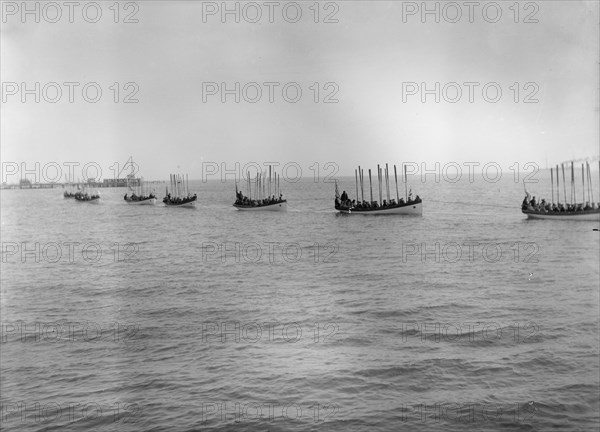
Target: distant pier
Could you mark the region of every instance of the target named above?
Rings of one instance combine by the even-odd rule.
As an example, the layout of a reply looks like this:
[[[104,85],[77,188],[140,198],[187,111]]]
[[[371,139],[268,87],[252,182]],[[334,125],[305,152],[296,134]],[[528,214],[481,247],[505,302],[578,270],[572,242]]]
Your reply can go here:
[[[27,179],[22,179],[16,184],[12,184],[2,183],[0,187],[2,189],[47,189],[71,187],[71,186],[76,187],[101,188],[124,187],[137,187],[141,185],[141,178],[115,178],[113,179],[105,179],[101,182],[98,182],[91,179],[87,182],[61,183],[33,183]],[[152,183],[165,183],[161,181],[159,182],[149,182]]]

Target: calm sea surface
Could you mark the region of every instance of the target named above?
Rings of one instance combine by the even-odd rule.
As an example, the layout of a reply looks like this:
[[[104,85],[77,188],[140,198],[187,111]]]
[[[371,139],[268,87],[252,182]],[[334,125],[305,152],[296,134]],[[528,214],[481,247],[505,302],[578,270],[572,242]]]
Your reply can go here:
[[[497,183],[484,182],[479,174],[471,184],[465,177],[457,184],[413,181],[413,191],[424,199],[424,217],[338,216],[333,210],[333,185],[304,180],[294,184],[282,183],[290,207],[287,213],[243,213],[233,209],[234,182],[190,182],[199,199],[197,209],[131,206],[123,202],[124,189],[101,189],[102,204],[93,205],[62,199],[62,189],[2,191],[1,360],[2,430],[113,430],[392,431],[599,430],[599,286],[600,236],[595,222],[529,221],[519,212],[524,186],[505,176]],[[527,186],[532,194],[550,197],[548,173],[540,173],[541,183]],[[341,178],[340,188],[355,196],[354,178]],[[164,186],[155,186],[162,199]]]

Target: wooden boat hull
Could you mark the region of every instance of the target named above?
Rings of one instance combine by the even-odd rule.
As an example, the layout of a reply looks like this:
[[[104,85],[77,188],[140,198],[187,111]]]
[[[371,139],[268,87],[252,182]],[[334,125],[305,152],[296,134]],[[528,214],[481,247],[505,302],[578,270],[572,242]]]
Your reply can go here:
[[[595,209],[594,211],[572,212],[556,212],[540,213],[533,211],[526,210],[522,210],[523,213],[526,214],[529,219],[563,220],[593,221],[600,221],[600,209]]]
[[[93,204],[99,204],[100,200],[99,196],[98,198],[97,198],[86,200],[84,200],[75,198],[75,199],[77,202]]]
[[[195,207],[195,201],[190,201],[192,202],[189,202],[181,204],[170,203],[166,203],[164,204],[168,207]]]
[[[361,209],[347,209],[338,207],[335,209],[342,213],[356,215],[354,214],[371,215],[405,215],[422,216],[422,202],[417,203],[409,204],[402,206],[389,208]]]
[[[234,207],[241,211],[264,211],[287,212],[287,200],[282,202],[267,205],[257,206],[248,206],[236,204],[233,204]]]
[[[194,201],[191,201],[184,203],[163,202],[167,207],[186,207],[191,208],[195,207],[196,204],[196,200],[192,200]]]
[[[140,200],[142,201],[136,200],[125,200],[128,204],[135,205],[155,205],[157,201],[157,199],[155,198],[149,198],[151,199]]]

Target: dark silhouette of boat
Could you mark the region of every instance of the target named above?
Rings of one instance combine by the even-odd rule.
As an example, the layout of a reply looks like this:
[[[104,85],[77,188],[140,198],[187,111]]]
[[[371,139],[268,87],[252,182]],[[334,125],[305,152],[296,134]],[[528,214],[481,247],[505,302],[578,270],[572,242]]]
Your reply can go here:
[[[406,167],[404,167],[405,198],[399,198],[396,166],[394,166],[394,170],[396,185],[396,199],[390,198],[389,175],[388,166],[386,163],[385,172],[378,164],[379,201],[373,199],[373,192],[371,178],[371,169],[368,170],[370,187],[370,201],[364,201],[364,191],[363,182],[364,174],[360,166],[355,170],[356,190],[357,199],[351,201],[345,190],[340,196],[337,181],[335,185],[335,198],[334,205],[336,210],[342,213],[349,214],[378,215],[409,215],[422,216],[422,199],[417,195],[414,199],[408,189],[407,184]],[[385,181],[385,191],[387,195],[386,199],[383,199],[384,191],[384,186],[383,181]],[[358,201],[359,193],[359,184],[360,182],[361,199]]]
[[[269,166],[269,175],[259,173],[253,181],[248,172],[247,183],[249,193],[248,197],[243,194],[242,191],[238,191],[237,182],[236,185],[236,200],[233,206],[241,211],[272,211],[283,212],[287,211],[287,200],[283,199],[283,195],[280,190],[279,177],[274,171],[272,176],[272,166]],[[252,185],[254,182],[254,196],[252,193]]]
[[[142,178],[138,183],[135,191],[128,183],[128,187],[131,192],[131,195],[125,194],[124,199],[128,204],[139,205],[155,205],[157,201],[156,195],[152,192],[148,192],[145,184]]]
[[[187,174],[186,176],[171,174],[170,177],[170,187],[172,194],[167,186],[166,195],[163,199],[163,203],[167,206],[182,207],[195,207],[197,196],[194,192],[192,196],[189,191]]]
[[[84,202],[96,204],[99,203],[100,199],[100,195],[97,191],[94,195],[94,193],[90,193],[85,190],[84,191],[80,191],[76,193],[75,193],[74,197],[76,201],[80,202]]]
[[[564,164],[561,165],[563,180],[563,198],[565,203],[560,202],[559,170],[557,164],[556,171],[551,167],[551,177],[552,197],[551,202],[546,202],[546,199],[537,200],[533,197],[525,190],[526,195],[521,206],[522,213],[526,215],[530,219],[573,220],[588,221],[600,221],[600,203],[594,203],[590,168],[589,163],[582,164],[582,184],[583,186],[582,201],[578,203],[575,187],[575,173],[573,161],[571,164],[571,182],[570,189],[571,195],[569,204],[567,201],[567,196]],[[556,183],[557,189],[556,193],[557,203],[554,202],[554,173],[556,173]],[[587,180],[587,192],[586,189],[586,178]]]

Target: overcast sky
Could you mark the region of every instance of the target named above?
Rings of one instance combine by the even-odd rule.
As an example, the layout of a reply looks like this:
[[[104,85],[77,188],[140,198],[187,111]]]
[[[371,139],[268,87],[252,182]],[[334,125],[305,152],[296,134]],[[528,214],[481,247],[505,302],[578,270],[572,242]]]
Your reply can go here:
[[[275,2],[271,24],[268,5],[239,3],[240,24],[232,14],[221,17],[221,2],[141,1],[120,5],[116,24],[114,2],[99,2],[103,16],[94,24],[95,7],[75,8],[71,24],[68,6],[58,1],[63,16],[56,18],[57,8],[40,6],[40,24],[33,13],[22,16],[22,2],[3,2],[1,61],[2,89],[2,162],[96,162],[104,169],[103,177],[114,177],[109,167],[132,156],[146,178],[167,179],[170,172],[187,172],[191,178],[202,178],[202,161],[228,164],[265,161],[296,162],[306,170],[313,163],[337,162],[341,174],[353,175],[354,166],[374,167],[377,163],[493,161],[506,168],[514,162],[536,162],[542,167],[573,158],[597,157],[599,152],[599,3],[571,1],[521,2],[517,9],[512,1],[480,2],[471,13],[463,1],[444,7],[444,3],[428,2],[429,9],[440,8],[439,24],[434,14],[421,16],[421,2],[348,1],[322,2],[316,17],[314,1],[298,2],[303,15],[294,24],[297,7],[286,2]],[[98,103],[85,102],[81,92],[85,83],[96,83],[103,91]],[[32,93],[22,102],[22,82],[31,90],[40,82],[39,104]],[[240,103],[235,103],[236,94],[220,94],[221,82],[231,89],[240,82]],[[431,90],[440,85],[439,104],[431,93],[422,101],[422,82]],[[122,103],[126,96],[136,90],[129,82],[137,85],[137,103]],[[51,82],[61,83],[62,95],[55,104],[47,101],[58,97]],[[74,82],[74,102],[70,104],[66,82]],[[255,104],[243,99],[258,99],[255,86],[246,83],[258,83],[263,94]],[[121,86],[116,104],[111,86],[116,82]],[[287,82],[287,100],[300,99],[295,103],[285,100],[281,91]],[[95,98],[95,87],[88,87],[88,98]],[[254,24],[257,7],[263,16]],[[128,15],[138,23],[122,23]],[[273,90],[274,102],[269,102],[269,89]],[[324,103],[326,96],[338,103]],[[34,11],[36,2],[27,3]]]

